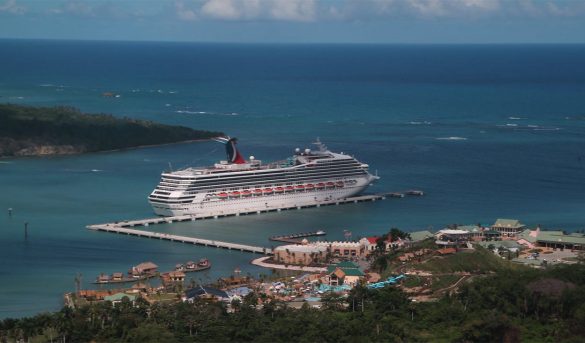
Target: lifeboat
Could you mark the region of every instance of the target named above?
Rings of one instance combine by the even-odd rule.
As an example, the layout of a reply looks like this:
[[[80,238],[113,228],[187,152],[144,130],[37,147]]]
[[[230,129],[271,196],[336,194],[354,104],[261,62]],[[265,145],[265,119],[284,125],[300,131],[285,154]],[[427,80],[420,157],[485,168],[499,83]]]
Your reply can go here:
[[[262,194],[262,189],[256,189],[255,188],[254,193],[258,194]]]
[[[284,190],[289,191],[294,191],[294,187],[292,186],[288,186],[284,188],[286,189]]]
[[[321,189],[325,187],[325,184],[323,183],[317,183],[316,186],[317,189]]]
[[[275,190],[275,192],[283,192],[284,190],[284,188],[282,187],[277,187]]]
[[[304,187],[306,187],[306,189],[310,190],[314,189],[314,185],[312,184],[308,184]]]
[[[219,193],[217,196],[221,198],[225,198],[228,197],[228,194],[226,193]]]
[[[250,196],[252,195],[251,191],[247,190],[244,190],[242,193],[243,196]]]
[[[273,191],[273,189],[271,188],[265,188],[263,191],[263,193],[272,193]]]
[[[336,182],[336,187],[344,187],[344,182],[340,181]]]
[[[297,191],[301,191],[305,189],[305,186],[303,185],[297,185],[296,187]]]
[[[241,193],[239,191],[235,191],[228,194],[233,197],[240,196]]]
[[[332,182],[327,182],[326,185],[328,188],[333,187],[335,187],[335,184]]]

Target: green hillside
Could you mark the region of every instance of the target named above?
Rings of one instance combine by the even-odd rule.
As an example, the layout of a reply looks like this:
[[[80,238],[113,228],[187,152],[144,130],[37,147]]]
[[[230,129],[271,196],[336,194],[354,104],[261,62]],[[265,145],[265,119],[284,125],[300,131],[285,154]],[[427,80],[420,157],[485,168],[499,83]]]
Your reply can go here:
[[[103,151],[136,147],[147,145],[153,145],[212,138],[223,134],[219,132],[196,130],[186,127],[165,125],[148,121],[125,118],[118,118],[108,114],[88,114],[71,107],[37,107],[9,104],[0,104],[0,157],[65,154]]]

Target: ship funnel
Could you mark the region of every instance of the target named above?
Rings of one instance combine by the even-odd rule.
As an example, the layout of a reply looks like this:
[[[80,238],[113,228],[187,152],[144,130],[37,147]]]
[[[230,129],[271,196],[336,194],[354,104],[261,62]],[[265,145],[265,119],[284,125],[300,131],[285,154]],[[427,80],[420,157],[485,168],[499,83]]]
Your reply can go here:
[[[225,144],[226,146],[226,150],[227,158],[229,163],[242,164],[246,163],[245,159],[240,154],[236,147],[237,142],[237,138],[231,138],[228,136],[226,137],[221,137],[213,138],[214,141]]]

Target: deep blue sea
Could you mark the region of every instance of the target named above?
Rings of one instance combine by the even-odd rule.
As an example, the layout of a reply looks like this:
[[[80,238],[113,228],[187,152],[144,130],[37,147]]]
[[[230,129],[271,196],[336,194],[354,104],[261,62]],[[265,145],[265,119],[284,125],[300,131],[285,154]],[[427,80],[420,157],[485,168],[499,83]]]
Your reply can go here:
[[[585,229],[585,45],[259,45],[166,43],[37,41],[1,40],[0,45],[0,101],[21,104],[74,106],[88,112],[98,112],[224,132],[239,139],[242,153],[264,160],[282,159],[319,137],[333,150],[353,154],[382,178],[369,192],[422,189],[427,195],[352,205],[150,227],[154,230],[269,246],[268,235],[325,229],[329,239],[341,239],[346,229],[356,237],[383,233],[394,226],[405,230],[438,229],[452,223],[490,223],[501,217],[517,218],[530,225],[576,230]],[[231,274],[236,267],[253,275],[270,272],[250,266],[251,254],[87,231],[84,227],[89,224],[153,216],[146,197],[157,184],[160,173],[171,164],[174,169],[192,165],[207,165],[224,158],[223,146],[213,142],[200,142],[76,156],[0,160],[0,318],[60,309],[63,292],[74,290],[75,273],[82,273],[85,288],[101,272],[125,271],[131,266],[150,259],[166,271],[178,263],[207,256],[214,265],[209,273],[193,275],[200,283]],[[29,222],[29,239],[24,241],[23,224]],[[104,91],[119,94],[119,98],[102,98]],[[8,217],[7,208],[13,208],[13,217]]]

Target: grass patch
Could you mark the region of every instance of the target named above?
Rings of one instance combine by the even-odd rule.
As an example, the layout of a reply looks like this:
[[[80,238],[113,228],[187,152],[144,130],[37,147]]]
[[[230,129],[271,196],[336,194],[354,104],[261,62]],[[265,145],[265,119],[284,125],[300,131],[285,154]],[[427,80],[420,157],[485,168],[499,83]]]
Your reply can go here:
[[[476,245],[476,249],[472,252],[460,252],[449,256],[432,258],[425,262],[417,265],[418,269],[424,270],[436,273],[469,272],[479,273],[494,272],[511,268],[511,264],[499,258],[489,251]]]
[[[457,275],[441,275],[443,276],[433,277],[432,281],[431,290],[434,292],[441,289],[451,286],[461,278],[461,276]]]
[[[174,301],[179,299],[177,293],[160,293],[162,294],[157,294],[149,295],[149,299],[157,301],[163,301],[161,302],[170,301]]]

